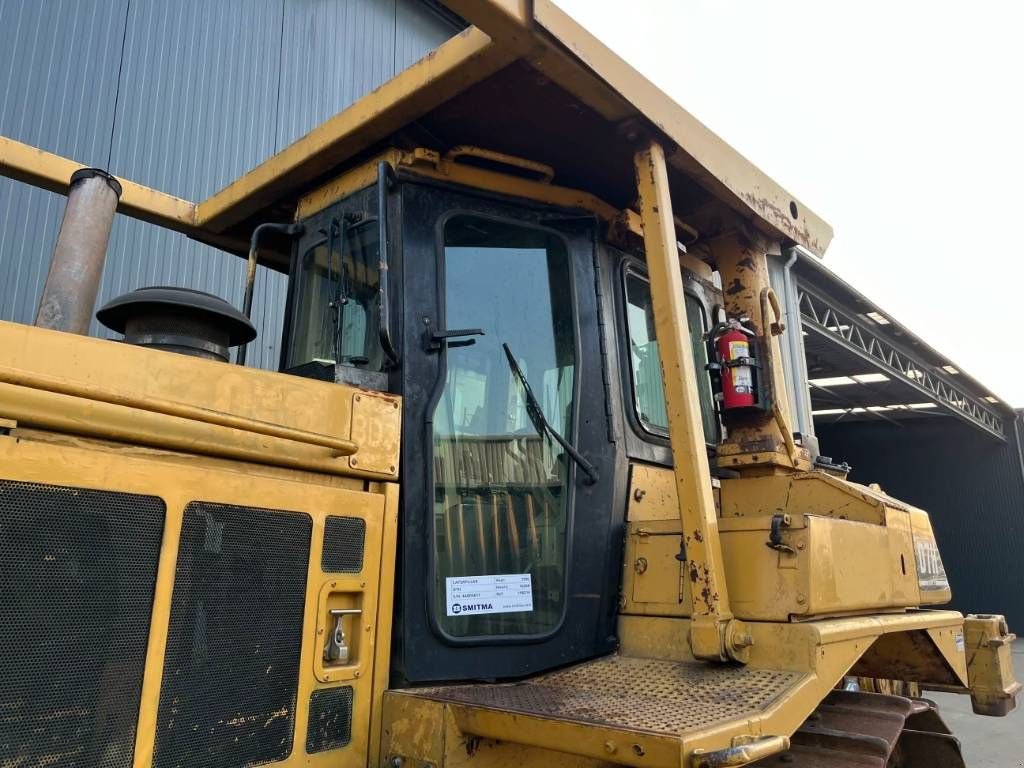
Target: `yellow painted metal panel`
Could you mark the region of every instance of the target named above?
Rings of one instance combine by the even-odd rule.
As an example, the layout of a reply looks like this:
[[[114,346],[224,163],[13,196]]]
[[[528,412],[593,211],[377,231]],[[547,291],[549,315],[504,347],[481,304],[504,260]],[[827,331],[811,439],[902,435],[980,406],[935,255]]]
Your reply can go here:
[[[691,610],[691,596],[686,581],[687,573],[679,559],[681,538],[678,532],[670,534],[658,534],[640,533],[636,524],[629,524],[627,536],[626,559],[624,566],[623,602],[621,612],[645,615],[688,616]]]
[[[5,352],[0,374],[0,414],[21,424],[175,450],[340,473],[389,478],[398,477],[390,457],[384,469],[350,467],[350,441],[354,388],[23,325],[0,322],[0,346]],[[363,430],[368,452],[395,455],[399,430],[397,415],[386,422]],[[373,396],[387,401],[386,407],[400,414],[400,398],[388,395]]]
[[[353,469],[396,477],[398,471],[401,427],[401,416],[400,401],[394,396],[365,391],[353,394],[351,410],[351,442],[359,448],[356,454],[348,457],[349,466]]]
[[[913,550],[904,512],[893,512],[892,525],[886,526],[809,515],[792,519],[791,525],[782,528],[782,550],[768,547],[771,517],[761,518],[758,527],[751,527],[746,519],[736,526],[732,520],[722,520],[720,527],[734,614],[741,618],[753,621],[787,621],[792,616],[822,616],[914,606],[918,604],[917,578],[912,566]]]
[[[659,520],[679,520],[679,510],[675,476],[671,468],[634,463],[630,467],[630,486],[627,510],[627,521],[636,522]]]
[[[816,471],[737,479],[725,478],[721,483],[722,517],[743,516],[761,517],[778,513],[810,514],[883,524],[885,517],[885,507],[904,510],[910,509],[906,505],[867,487],[834,477],[824,472]]]
[[[82,444],[55,444],[0,436],[0,478],[25,482],[59,483],[98,490],[157,495],[166,502],[166,514],[144,675],[134,765],[139,768],[151,766],[179,536],[185,505],[197,501],[277,509],[308,515],[313,521],[305,600],[293,747],[290,757],[281,766],[365,766],[369,748],[374,646],[387,645],[389,628],[374,626],[378,600],[383,599],[382,611],[391,611],[394,560],[383,557],[385,541],[393,547],[393,531],[387,532],[385,509],[390,505],[394,516],[395,486],[377,485],[374,492],[354,491],[311,480],[307,473],[291,473],[291,479],[182,463],[156,453],[148,456],[98,450]],[[352,587],[369,613],[361,629],[361,656],[347,683],[354,688],[352,741],[345,751],[306,755],[303,748],[308,722],[308,702],[313,691],[325,687],[314,675],[314,661],[323,654],[323,638],[314,631],[323,617],[317,616],[320,593],[339,577],[320,570],[325,518],[342,510],[345,515],[362,518],[366,523],[364,571],[351,577]]]
[[[374,661],[372,689],[372,704],[369,739],[369,765],[376,765],[380,757],[383,720],[384,694],[390,683],[391,642],[393,626],[396,562],[399,521],[399,485],[392,483],[383,484],[385,501],[382,533],[381,556],[379,566],[379,595],[376,622],[377,626],[376,633],[377,642],[374,652]]]

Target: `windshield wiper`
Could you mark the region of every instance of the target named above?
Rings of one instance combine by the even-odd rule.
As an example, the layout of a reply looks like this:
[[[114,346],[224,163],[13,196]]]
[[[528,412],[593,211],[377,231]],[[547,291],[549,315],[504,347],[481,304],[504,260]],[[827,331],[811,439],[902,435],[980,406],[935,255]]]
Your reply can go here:
[[[542,437],[546,434],[560,445],[572,459],[584,472],[587,476],[590,484],[596,483],[599,479],[595,466],[584,457],[563,437],[552,427],[546,418],[526,378],[507,343],[503,343],[502,346],[513,374],[522,387],[526,401],[527,413],[537,432]]]

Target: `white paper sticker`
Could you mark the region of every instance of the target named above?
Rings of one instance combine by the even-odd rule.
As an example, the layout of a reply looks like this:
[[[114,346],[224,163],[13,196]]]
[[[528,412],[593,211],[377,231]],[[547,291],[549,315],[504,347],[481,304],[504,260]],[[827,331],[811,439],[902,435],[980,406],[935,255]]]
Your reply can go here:
[[[732,378],[732,386],[738,394],[753,394],[753,381],[752,368],[748,366],[737,366],[730,369]],[[750,356],[749,343],[746,341],[729,341],[729,354],[731,360],[736,360],[737,358]]]
[[[504,613],[533,612],[532,585],[531,574],[519,574],[487,575],[455,577],[446,577],[446,603],[448,616],[474,615]]]
[[[954,636],[956,650],[961,652],[965,651],[965,640],[963,632],[957,631]]]

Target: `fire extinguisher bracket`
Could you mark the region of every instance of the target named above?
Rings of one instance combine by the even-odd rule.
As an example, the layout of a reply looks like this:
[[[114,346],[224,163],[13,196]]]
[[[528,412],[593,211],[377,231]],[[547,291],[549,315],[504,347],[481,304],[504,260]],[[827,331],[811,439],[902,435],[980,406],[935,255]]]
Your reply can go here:
[[[765,340],[743,325],[743,319],[730,319],[716,325],[706,335],[709,362],[705,367],[709,374],[719,415],[726,424],[747,414],[771,411],[771,397],[765,382],[762,363]]]
[[[756,368],[762,368],[757,358],[743,356],[724,362],[721,367],[733,368],[742,366]]]

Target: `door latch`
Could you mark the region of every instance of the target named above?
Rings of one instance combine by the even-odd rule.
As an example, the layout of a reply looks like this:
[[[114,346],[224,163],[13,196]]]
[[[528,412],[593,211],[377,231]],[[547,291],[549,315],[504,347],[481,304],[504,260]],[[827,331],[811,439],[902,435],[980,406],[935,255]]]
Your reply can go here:
[[[782,537],[782,528],[790,526],[791,522],[790,516],[785,514],[776,514],[772,516],[769,537],[769,541],[766,543],[768,547],[783,553],[792,555],[796,554],[794,549],[785,543]]]
[[[470,338],[463,338],[471,336],[484,336],[485,332],[479,328],[469,328],[465,329],[454,329],[434,332],[428,336],[428,349],[434,351],[440,350],[443,347],[453,348],[469,346],[475,344],[476,339]],[[460,339],[456,341],[452,341],[452,339]]]
[[[334,619],[334,624],[324,651],[324,660],[329,663],[344,665],[349,663],[350,650],[345,637],[342,621],[345,616],[361,615],[362,610],[357,609],[331,609],[330,614]]]

